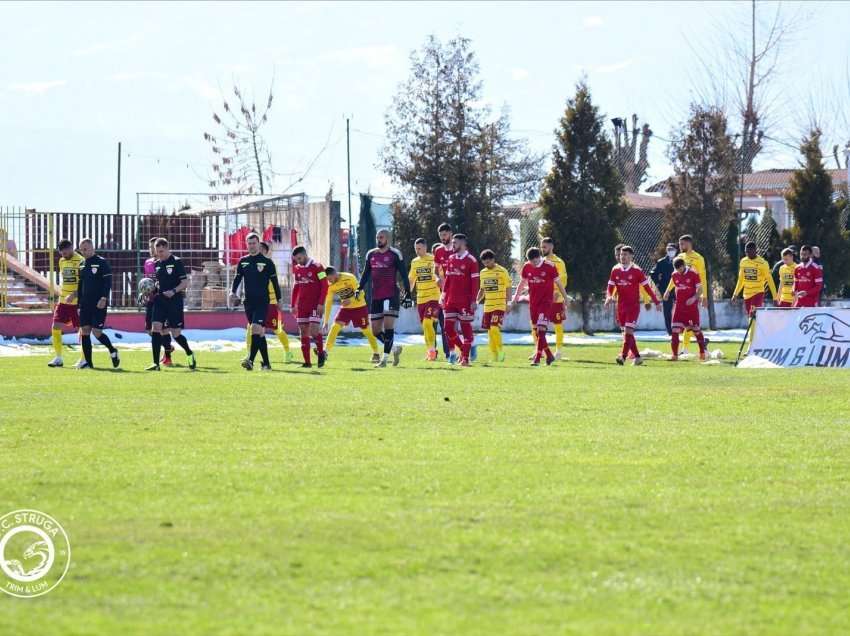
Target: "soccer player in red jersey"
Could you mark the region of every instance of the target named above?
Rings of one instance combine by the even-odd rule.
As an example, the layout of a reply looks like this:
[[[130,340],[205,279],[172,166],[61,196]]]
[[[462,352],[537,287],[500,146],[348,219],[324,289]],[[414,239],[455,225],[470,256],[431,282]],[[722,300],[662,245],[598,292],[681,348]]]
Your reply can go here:
[[[445,280],[440,302],[445,318],[445,328],[451,354],[456,347],[461,349],[461,366],[469,366],[469,358],[474,339],[472,324],[475,313],[479,288],[479,268],[477,260],[467,251],[467,237],[463,234],[454,234],[452,241],[454,253],[447,259],[443,268]],[[462,339],[457,332],[458,321],[462,331]]]
[[[555,264],[543,257],[541,250],[535,247],[527,249],[526,256],[527,260],[521,271],[521,279],[512,302],[516,303],[521,293],[527,287],[529,295],[529,306],[531,322],[535,325],[536,333],[536,350],[531,366],[538,366],[544,355],[547,366],[553,364],[555,357],[548,345],[546,336],[551,316],[556,308],[553,302],[556,288],[560,295],[561,312],[566,296],[566,291],[560,279],[559,273]]]
[[[640,365],[642,362],[634,335],[640,311],[640,298],[641,288],[645,291],[657,309],[660,303],[646,276],[639,266],[633,264],[634,249],[630,246],[624,245],[620,250],[620,263],[613,268],[608,282],[605,303],[606,307],[613,303],[616,291],[617,311],[617,320],[623,331],[623,345],[621,354],[616,358],[617,364],[622,365],[630,352],[633,356],[635,365]]]
[[[823,271],[821,266],[814,262],[812,247],[805,245],[800,248],[800,257],[801,261],[794,270],[794,281],[793,292],[795,300],[794,307],[817,307],[823,286]]]
[[[292,254],[294,262],[293,269],[294,284],[291,304],[295,310],[300,336],[302,354],[304,359],[303,367],[311,367],[310,342],[312,338],[316,345],[319,368],[323,367],[326,359],[322,334],[320,328],[326,295],[328,290],[328,282],[324,266],[310,258],[304,246],[298,245],[293,249]]]
[[[687,266],[684,258],[678,257],[673,260],[674,271],[663,297],[664,302],[668,300],[671,294],[675,289],[675,303],[673,308],[671,325],[672,331],[672,338],[671,342],[672,354],[671,360],[678,361],[680,335],[685,329],[689,330],[694,334],[699,346],[700,354],[700,360],[705,360],[706,354],[706,345],[700,324],[699,301],[701,294],[701,279],[698,273]]]
[[[452,229],[450,225],[444,222],[438,228],[439,243],[434,244],[431,249],[434,258],[437,274],[441,282],[444,281],[444,267],[449,257],[453,253],[452,240]],[[442,346],[445,357],[448,359],[450,351],[449,339],[446,332],[444,315],[441,308],[437,316],[440,329]]]

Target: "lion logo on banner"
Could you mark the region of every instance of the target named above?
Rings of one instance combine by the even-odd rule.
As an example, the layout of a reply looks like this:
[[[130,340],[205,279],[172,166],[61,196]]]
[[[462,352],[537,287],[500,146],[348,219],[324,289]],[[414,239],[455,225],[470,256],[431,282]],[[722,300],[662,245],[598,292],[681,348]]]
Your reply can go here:
[[[827,313],[817,313],[806,316],[799,324],[799,328],[803,334],[810,335],[810,342],[813,343],[817,340],[824,340],[839,343],[850,343],[850,324],[843,321]]]

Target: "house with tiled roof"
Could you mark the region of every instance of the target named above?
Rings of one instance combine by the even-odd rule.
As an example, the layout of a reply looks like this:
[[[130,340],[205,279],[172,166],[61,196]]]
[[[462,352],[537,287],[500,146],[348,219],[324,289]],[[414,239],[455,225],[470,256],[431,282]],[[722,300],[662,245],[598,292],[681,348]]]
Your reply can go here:
[[[743,176],[743,193],[740,188],[736,193],[736,202],[743,195],[743,210],[751,209],[760,213],[767,209],[771,210],[779,232],[794,225],[793,214],[788,210],[785,197],[790,188],[790,181],[795,169],[780,168],[757,171]],[[844,169],[827,169],[831,176],[834,188],[837,194],[848,186],[848,172]],[[653,185],[646,191],[663,195],[667,195],[669,191],[668,179]]]

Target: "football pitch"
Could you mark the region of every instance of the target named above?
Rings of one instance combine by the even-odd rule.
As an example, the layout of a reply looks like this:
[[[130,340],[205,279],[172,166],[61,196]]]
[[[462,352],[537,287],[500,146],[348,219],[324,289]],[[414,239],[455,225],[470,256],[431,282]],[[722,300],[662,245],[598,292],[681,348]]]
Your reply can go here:
[[[24,600],[0,594],[0,634],[512,634],[847,634],[850,630],[850,379],[838,369],[740,370],[730,365],[650,360],[641,368],[615,366],[615,346],[568,347],[569,360],[550,368],[529,368],[526,347],[508,347],[507,363],[463,369],[421,361],[423,348],[407,347],[399,369],[372,370],[365,347],[336,347],[325,370],[283,364],[275,347],[272,373],[239,369],[240,353],[198,353],[199,371],[178,368],[144,374],[149,355],[143,351],[123,353],[121,372],[109,370],[101,347],[94,358],[105,370],[47,369],[45,356],[0,359],[3,391],[0,512],[32,507],[54,516],[69,534],[73,561],[62,584],[45,596]],[[721,344],[729,361],[738,347]]]

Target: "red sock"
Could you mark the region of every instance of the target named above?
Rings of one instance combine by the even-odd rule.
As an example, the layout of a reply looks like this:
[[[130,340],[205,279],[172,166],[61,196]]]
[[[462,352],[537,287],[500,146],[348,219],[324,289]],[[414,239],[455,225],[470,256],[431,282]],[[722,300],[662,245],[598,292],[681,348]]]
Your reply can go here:
[[[674,356],[677,356],[679,351],[680,339],[678,331],[672,334],[671,346],[672,350]]]
[[[537,339],[537,353],[543,355],[548,348],[548,344],[546,336],[546,330],[541,328],[536,329]]]
[[[318,354],[323,354],[324,352],[323,337],[321,333],[320,333],[313,337],[316,344]]]
[[[628,339],[629,348],[632,352],[635,358],[640,357],[640,353],[639,352],[634,334],[630,333],[626,335]]]
[[[456,323],[454,319],[449,319],[447,318],[444,323],[446,335],[448,340],[450,350],[453,350],[460,345],[456,328]]]
[[[624,331],[623,336],[623,344],[621,352],[621,356],[623,359],[627,358],[628,354],[630,350],[630,342],[629,340],[630,334]]]
[[[461,346],[463,358],[468,359],[469,357],[474,338],[472,323],[471,321],[462,321],[461,326],[463,337],[463,341]]]
[[[303,358],[305,363],[309,364],[311,363],[310,342],[310,338],[308,334],[302,334],[300,338],[301,342],[301,349]]]
[[[703,334],[701,330],[695,332],[695,336],[701,353],[705,353],[705,340]]]

